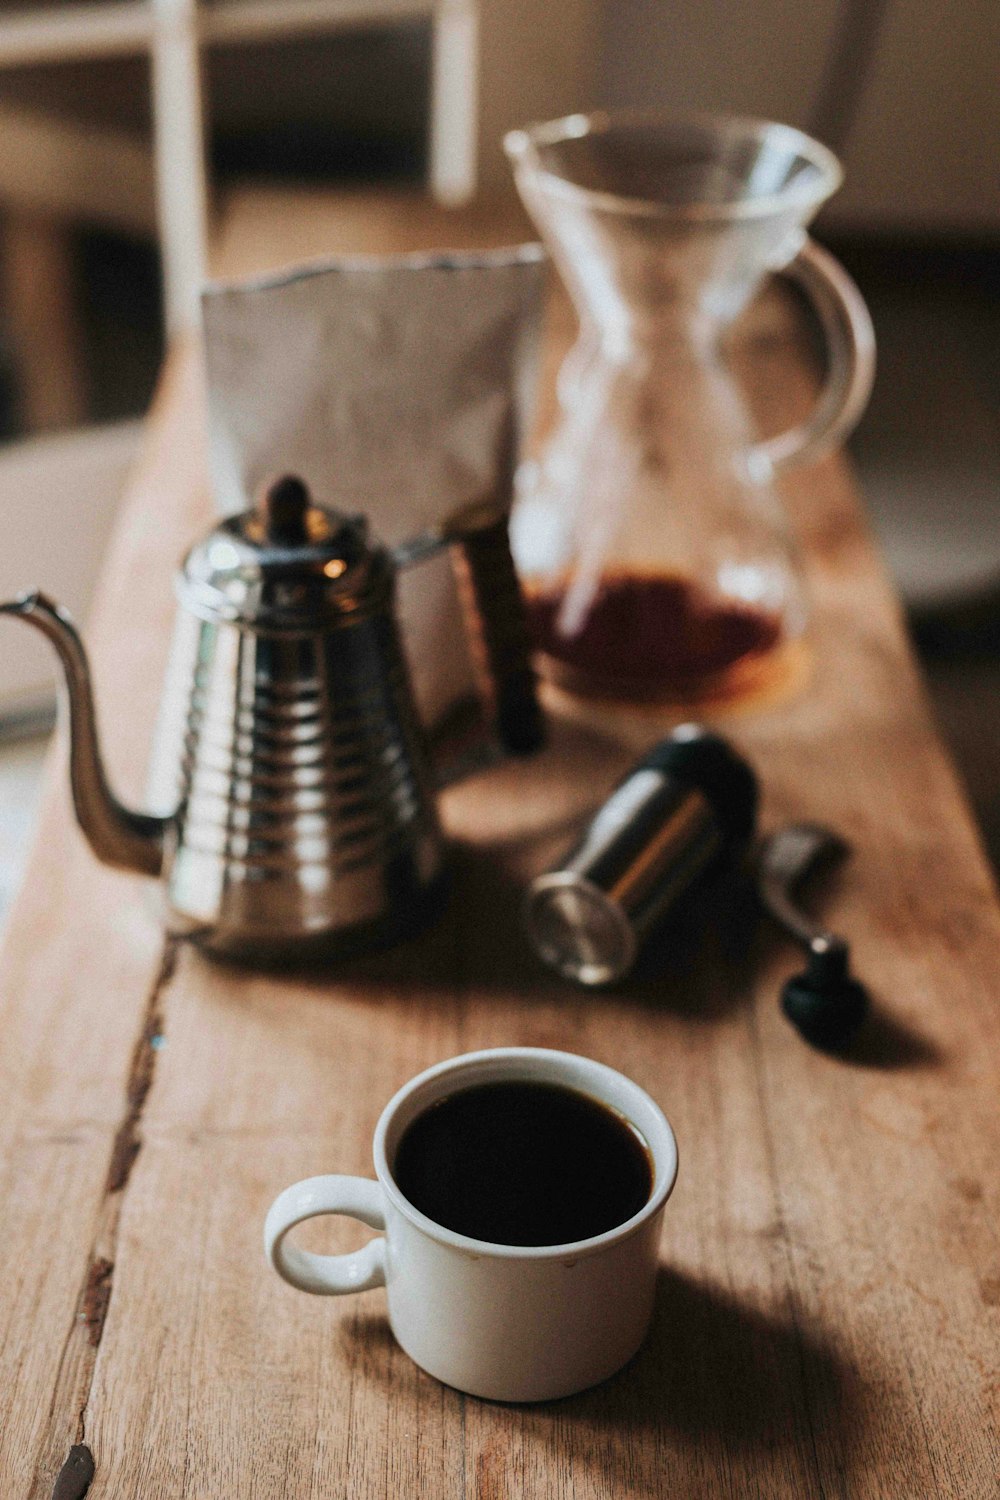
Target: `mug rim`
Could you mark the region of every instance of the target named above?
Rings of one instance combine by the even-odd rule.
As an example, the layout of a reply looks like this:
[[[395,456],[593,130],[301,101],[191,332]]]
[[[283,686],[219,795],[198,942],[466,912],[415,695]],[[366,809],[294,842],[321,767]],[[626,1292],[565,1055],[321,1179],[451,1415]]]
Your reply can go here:
[[[515,171],[523,166],[545,181],[546,190],[571,201],[609,212],[682,223],[721,222],[767,217],[797,207],[803,214],[825,202],[843,183],[843,167],[833,151],[797,127],[756,116],[679,110],[626,109],[577,113],[507,131],[503,138],[503,148]],[[537,148],[641,126],[665,128],[691,126],[726,134],[741,132],[762,141],[767,136],[785,140],[802,157],[817,168],[821,180],[807,191],[792,188],[727,203],[669,203],[583,186],[544,166]]]
[[[632,1236],[662,1209],[675,1187],[678,1168],[678,1152],[675,1134],[662,1109],[642,1087],[617,1070],[584,1055],[556,1049],[525,1047],[500,1047],[464,1053],[432,1065],[408,1081],[392,1096],[379,1117],[373,1139],[373,1159],[378,1182],[394,1206],[418,1231],[449,1247],[481,1258],[543,1260],[571,1256],[575,1258],[595,1254]],[[574,1080],[560,1075],[558,1069],[585,1071],[621,1086],[651,1112],[663,1135],[660,1145],[650,1140],[630,1112],[619,1110],[639,1133],[651,1157],[654,1171],[653,1189],[643,1206],[627,1220],[600,1234],[579,1240],[542,1246],[511,1245],[477,1239],[446,1228],[415,1207],[397,1185],[389,1165],[386,1148],[389,1131],[401,1107],[419,1091],[445,1075],[488,1068],[491,1063],[511,1063],[512,1071],[503,1077],[519,1077],[516,1064],[532,1061],[551,1064],[557,1070],[551,1080],[607,1104],[600,1096]],[[526,1080],[532,1081],[540,1075],[529,1072]]]

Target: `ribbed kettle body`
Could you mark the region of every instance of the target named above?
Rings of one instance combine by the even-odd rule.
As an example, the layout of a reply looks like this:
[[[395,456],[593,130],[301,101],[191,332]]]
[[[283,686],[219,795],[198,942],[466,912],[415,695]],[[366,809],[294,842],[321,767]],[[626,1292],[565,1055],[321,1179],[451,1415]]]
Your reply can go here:
[[[182,611],[178,618],[153,758],[149,792],[155,809],[173,816],[165,884],[169,924],[220,953],[256,958],[295,956],[386,941],[417,922],[438,887],[443,855],[432,782],[395,618],[383,608],[312,633],[266,633]]]

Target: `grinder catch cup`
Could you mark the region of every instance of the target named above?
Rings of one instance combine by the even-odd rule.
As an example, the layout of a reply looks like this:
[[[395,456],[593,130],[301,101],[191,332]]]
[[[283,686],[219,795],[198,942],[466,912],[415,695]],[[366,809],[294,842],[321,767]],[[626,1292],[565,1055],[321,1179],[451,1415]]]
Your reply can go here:
[[[593,818],[578,841],[552,869],[532,880],[524,901],[523,920],[530,943],[542,960],[565,977],[592,987],[622,979],[633,966],[641,946],[697,877],[749,842],[755,832],[759,787],[753,769],[719,736],[696,725],[684,725],[654,747],[625,777]]]

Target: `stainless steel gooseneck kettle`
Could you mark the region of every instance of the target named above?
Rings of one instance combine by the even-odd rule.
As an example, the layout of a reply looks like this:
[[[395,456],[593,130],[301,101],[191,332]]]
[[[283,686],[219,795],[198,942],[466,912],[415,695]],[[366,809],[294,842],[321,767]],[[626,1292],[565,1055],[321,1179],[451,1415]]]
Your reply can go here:
[[[68,692],[71,783],[77,819],[101,861],[162,878],[169,927],[220,954],[261,961],[332,954],[386,942],[417,925],[433,909],[444,861],[431,760],[415,707],[394,608],[396,561],[391,551],[369,540],[365,521],[314,505],[301,481],[289,476],[272,486],[258,508],[223,521],[188,554],[176,583],[180,605],[153,761],[153,804],[174,809],[166,817],[130,811],[113,797],[102,769],[86,655],[70,617],[38,592],[0,606],[0,613],[21,617],[47,635],[60,656]],[[441,543],[451,543],[482,683],[501,747],[523,754],[541,743],[542,726],[503,510],[486,504],[461,516]]]

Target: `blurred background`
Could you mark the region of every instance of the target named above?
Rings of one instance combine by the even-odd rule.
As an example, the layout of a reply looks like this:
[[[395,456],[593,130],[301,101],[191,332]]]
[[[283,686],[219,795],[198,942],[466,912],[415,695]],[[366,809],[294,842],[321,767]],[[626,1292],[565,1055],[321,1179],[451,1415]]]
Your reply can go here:
[[[872,404],[851,445],[862,488],[905,606],[941,725],[965,778],[994,863],[1000,863],[1000,389],[1000,6],[985,0],[711,0],[377,0],[115,0],[89,5],[23,0],[0,8],[0,596],[39,582],[83,617],[169,337],[187,324],[200,271],[235,234],[266,236],[268,218],[327,189],[427,193],[447,204],[512,195],[499,141],[506,128],[590,107],[663,107],[752,114],[786,121],[819,136],[845,161],[846,184],[815,227],[857,278],[871,308],[879,342],[879,373]],[[0,648],[0,911],[17,876],[30,828],[53,691],[50,658],[19,632],[5,632]]]

